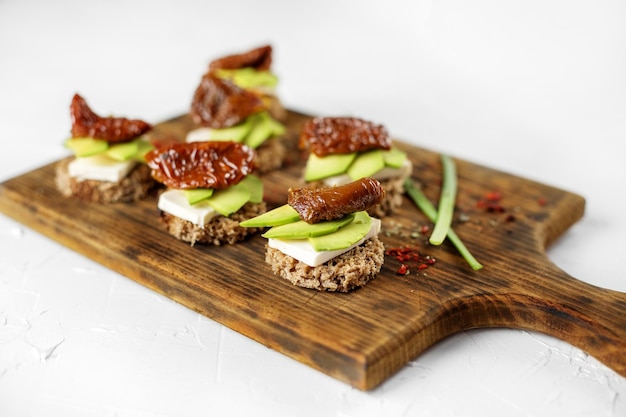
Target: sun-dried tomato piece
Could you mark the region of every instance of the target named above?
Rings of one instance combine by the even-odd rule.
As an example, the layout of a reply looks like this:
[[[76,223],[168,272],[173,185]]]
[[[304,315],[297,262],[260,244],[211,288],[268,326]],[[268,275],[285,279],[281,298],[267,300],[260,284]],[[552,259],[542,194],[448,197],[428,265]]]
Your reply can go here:
[[[311,119],[304,123],[301,133],[299,144],[301,149],[310,148],[311,152],[321,157],[330,154],[341,154],[366,151],[372,149],[382,149],[387,150],[391,148],[392,141],[385,127],[358,118],[346,117],[319,117]]]
[[[93,112],[86,102],[84,98],[75,93],[70,106],[70,113],[72,121],[72,126],[71,131],[72,137],[90,137],[104,140],[111,143],[117,143],[130,141],[150,130],[152,126],[144,121],[135,119],[129,119],[122,117],[102,117]]]
[[[221,142],[203,142],[177,143],[159,147],[149,152],[145,157],[148,165],[152,170],[152,176],[158,181],[169,187],[178,189],[205,188],[222,189],[238,183],[254,169],[254,151],[245,145],[228,141]]]
[[[265,45],[240,54],[235,54],[216,59],[209,64],[209,72],[218,69],[238,69],[247,67],[251,67],[260,70],[269,70],[272,62],[272,47],[269,45]]]
[[[219,129],[233,126],[242,122],[249,116],[265,109],[263,102],[258,96],[237,86],[229,80],[221,79],[210,73],[206,73],[203,77],[194,94],[191,109],[191,115],[196,123],[205,126]]]
[[[316,223],[320,221],[338,219],[347,214],[366,210],[380,203],[385,195],[385,191],[378,180],[368,177],[343,185],[316,189],[310,188],[288,189],[288,204],[294,208],[299,214],[301,219],[308,223]]]

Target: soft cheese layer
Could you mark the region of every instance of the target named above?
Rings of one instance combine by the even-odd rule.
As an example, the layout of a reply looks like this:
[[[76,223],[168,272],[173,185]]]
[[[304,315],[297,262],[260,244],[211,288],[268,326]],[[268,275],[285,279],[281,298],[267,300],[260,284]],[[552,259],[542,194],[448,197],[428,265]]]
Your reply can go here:
[[[101,154],[92,156],[84,157],[78,157],[71,161],[68,166],[69,175],[80,180],[93,180],[113,182],[118,182],[126,176],[135,166],[138,162],[134,160],[118,161]]]
[[[268,239],[268,245],[312,267],[318,266],[348,251],[361,244],[365,241],[377,235],[380,231],[381,225],[381,221],[375,218],[371,218],[371,226],[369,231],[366,236],[348,248],[331,251],[316,251],[306,239],[298,240]]]
[[[211,128],[206,127],[202,127],[189,131],[186,137],[186,142],[198,142],[207,141],[211,140]]]
[[[172,215],[188,221],[203,228],[211,219],[220,214],[209,206],[206,201],[202,201],[193,205],[189,204],[183,190],[173,189],[164,192],[160,194],[157,205],[159,209]]]
[[[412,164],[408,159],[404,161],[402,166],[398,168],[386,167],[371,176],[371,177],[380,181],[392,178],[406,178],[412,173]],[[347,184],[354,181],[347,173],[326,178],[323,181],[325,186],[338,186]]]

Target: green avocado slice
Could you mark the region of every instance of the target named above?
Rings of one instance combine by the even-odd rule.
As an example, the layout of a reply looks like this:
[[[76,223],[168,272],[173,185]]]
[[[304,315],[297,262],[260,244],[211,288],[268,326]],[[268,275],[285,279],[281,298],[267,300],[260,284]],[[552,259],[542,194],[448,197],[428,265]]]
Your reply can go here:
[[[215,190],[211,198],[206,200],[207,204],[223,216],[228,216],[237,211],[250,200],[251,193],[246,185],[241,183],[242,182],[225,189],[219,190]]]
[[[243,122],[231,127],[210,130],[210,140],[219,141],[227,141],[242,142],[252,129],[253,125],[253,116],[248,116]]]
[[[293,239],[305,239],[311,237],[320,236],[335,232],[341,228],[352,222],[355,216],[354,214],[349,214],[340,219],[331,221],[324,221],[312,224],[307,223],[302,220],[278,226],[273,227],[263,234],[262,236],[268,238]]]
[[[249,174],[245,178],[241,180],[240,184],[242,184],[247,187],[250,193],[250,202],[255,203],[259,203],[263,201],[263,191],[264,193],[263,183],[261,179],[255,175]]]
[[[268,71],[260,71],[256,70],[248,71],[242,71],[244,70],[235,73],[233,78],[233,82],[242,88],[250,88],[263,86],[268,87],[275,87],[278,83],[278,77],[274,74]]]
[[[339,154],[333,154],[322,157],[320,157],[312,153],[308,157],[305,169],[305,181],[314,181],[345,173],[357,156],[357,153]]]
[[[385,166],[388,166],[392,168],[401,168],[408,155],[403,151],[395,147],[393,147],[387,151],[383,151],[383,155]]]
[[[272,136],[272,129],[270,125],[265,122],[265,118],[260,115],[250,116],[254,118],[253,127],[243,141],[246,145],[253,149],[255,149],[263,143],[267,139]]]
[[[249,201],[255,203],[259,203],[263,201],[263,184],[261,180],[254,175],[248,175],[235,186],[228,187],[229,189],[238,186],[248,191],[249,199],[242,204],[241,201],[246,194],[242,190],[238,190],[227,192],[228,189],[217,191],[217,204],[214,200],[213,204],[217,205],[224,212],[233,212],[238,210],[244,204]],[[212,199],[216,190],[209,188],[197,188],[195,189],[185,189],[184,193],[190,206],[196,204],[204,200]],[[231,197],[233,201],[226,201]],[[218,212],[220,211],[214,207]]]
[[[351,179],[355,181],[362,178],[369,177],[373,175],[384,168],[385,164],[382,151],[377,149],[361,153],[360,152],[348,169],[347,173]]]
[[[147,141],[142,139],[137,139],[136,142],[138,145],[137,153],[133,157],[140,162],[146,163],[145,162],[145,155],[150,151],[154,149],[154,145]]]
[[[286,130],[285,126],[272,118],[267,111],[250,116],[252,120],[252,128],[243,140],[245,144],[254,149],[258,147],[268,139],[275,136],[283,135]]]
[[[70,138],[65,141],[65,146],[74,152],[75,157],[84,157],[91,156],[105,152],[109,147],[108,142],[104,140],[87,137],[83,137],[79,138]]]
[[[132,158],[138,153],[139,149],[139,145],[137,141],[130,141],[132,142],[117,143],[112,145],[106,150],[105,155],[117,161],[124,161],[128,160]]]
[[[197,188],[195,189],[184,189],[184,193],[188,203],[192,205],[196,204],[201,201],[210,198],[213,194],[214,189],[208,188]]]
[[[268,87],[275,87],[278,82],[278,77],[270,71],[260,71],[250,67],[243,67],[245,68],[231,69],[221,69],[217,70],[217,75],[221,78],[227,78],[232,80],[238,86],[245,89],[263,86]]]
[[[327,251],[338,250],[347,248],[361,240],[369,232],[371,225],[371,217],[364,211],[355,213],[354,221],[333,233],[315,237],[310,237],[308,241],[316,251]]]
[[[253,218],[241,222],[240,225],[244,227],[267,227],[278,226],[298,221],[300,218],[299,213],[289,205],[286,204],[275,208]]]

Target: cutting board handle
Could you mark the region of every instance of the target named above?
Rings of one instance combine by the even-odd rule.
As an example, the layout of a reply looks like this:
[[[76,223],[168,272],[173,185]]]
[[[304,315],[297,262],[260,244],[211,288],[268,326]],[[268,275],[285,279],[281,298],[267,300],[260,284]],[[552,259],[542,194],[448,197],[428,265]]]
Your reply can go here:
[[[621,375],[626,377],[626,293],[616,291],[596,286],[575,278],[555,266],[549,270],[553,273],[545,276],[545,282],[550,283],[554,292],[553,300],[538,303],[538,308],[546,315],[545,326],[546,333],[552,334],[580,348],[614,370]]]
[[[523,207],[513,221],[482,235],[480,245],[474,246],[474,250],[489,249],[481,253],[479,259],[486,259],[485,268],[467,277],[476,281],[464,288],[464,298],[474,305],[467,311],[456,314],[456,320],[464,321],[475,327],[509,327],[541,332],[568,342],[591,355],[626,378],[626,293],[599,287],[575,278],[554,263],[547,255],[547,247],[584,215],[585,199],[579,195],[532,182],[521,182],[514,177],[503,175],[494,178],[487,170],[479,183],[489,184],[490,189],[508,189],[509,204]],[[438,294],[440,299],[453,301],[453,309],[463,308],[464,301],[448,297],[456,296],[451,291],[445,290]],[[471,166],[459,161],[459,173],[469,172]],[[474,180],[480,177],[476,169],[472,174]],[[541,197],[545,204],[537,202]],[[471,183],[466,181],[464,187]]]
[[[586,352],[626,378],[626,293],[595,286],[573,277],[556,266],[545,256],[542,267],[537,268],[537,262],[525,275],[529,277],[526,288],[517,287],[495,294],[485,294],[469,297],[471,306],[466,305],[460,308],[459,304],[451,308],[455,311],[466,310],[458,316],[473,317],[477,320],[467,327],[511,327],[540,332],[568,342]],[[467,315],[466,307],[473,312]]]

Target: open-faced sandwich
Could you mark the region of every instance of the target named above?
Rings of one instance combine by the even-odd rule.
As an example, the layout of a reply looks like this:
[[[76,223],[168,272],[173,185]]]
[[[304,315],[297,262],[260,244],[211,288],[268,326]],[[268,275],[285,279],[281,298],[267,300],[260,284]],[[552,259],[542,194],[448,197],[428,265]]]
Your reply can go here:
[[[246,145],[228,141],[209,142],[178,143],[160,146],[146,154],[145,158],[155,179],[166,186],[166,190],[159,194],[158,203],[161,218],[168,232],[179,239],[194,244],[198,242],[218,245],[236,243],[259,229],[241,227],[239,223],[266,212],[266,204],[263,200],[263,185],[260,179],[252,174],[254,167],[254,151]]]
[[[370,214],[381,218],[392,213],[402,204],[403,184],[412,172],[412,165],[405,152],[393,146],[392,141],[385,127],[362,119],[350,117],[317,117],[306,121],[302,127],[299,145],[301,149],[309,150],[304,173],[304,181],[313,187],[342,185],[366,177],[371,177],[380,181],[386,193],[380,205],[372,207]]]
[[[289,189],[287,204],[280,206],[261,215],[241,223],[245,227],[270,227],[262,236],[268,238],[265,260],[275,274],[301,287],[329,291],[346,292],[364,285],[377,276],[384,262],[384,245],[378,238],[381,226],[380,220],[369,215],[367,211],[383,200],[385,192],[378,181],[372,178],[363,178],[348,184],[317,189],[305,188]]]
[[[141,136],[151,130],[151,125],[141,120],[133,120],[121,117],[102,117],[93,112],[81,96],[75,93],[71,102],[70,111],[72,122],[71,137],[65,141],[65,146],[75,154],[58,162],[56,168],[56,186],[64,196],[73,196],[88,202],[107,203],[132,202],[144,198],[156,184],[144,159],[144,154],[152,149],[152,145]]]
[[[255,166],[258,173],[264,173],[281,167],[287,155],[287,148],[285,142],[286,127],[273,118],[261,100],[257,95],[239,87],[230,80],[217,77],[210,72],[204,75],[194,94],[190,113],[194,121],[199,127],[190,131],[187,135],[186,142],[211,141],[232,141],[242,143],[255,150],[256,157]]]
[[[208,71],[221,78],[229,79],[240,87],[252,92],[260,97],[273,118],[282,121],[286,118],[286,112],[279,99],[276,93],[276,88],[278,84],[278,77],[273,73],[271,68],[272,62],[272,49],[271,45],[266,45],[238,54],[229,55],[215,60],[210,63]]]

